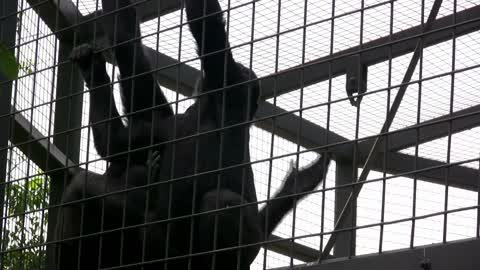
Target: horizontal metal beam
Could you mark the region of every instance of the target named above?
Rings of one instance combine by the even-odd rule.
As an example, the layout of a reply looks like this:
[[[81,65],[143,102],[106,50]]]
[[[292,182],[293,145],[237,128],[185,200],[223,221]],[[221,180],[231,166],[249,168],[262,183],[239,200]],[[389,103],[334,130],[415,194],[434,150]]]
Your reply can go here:
[[[144,22],[162,16],[180,9],[182,0],[152,0],[148,1],[142,0],[129,0],[135,7],[139,18],[141,22]],[[103,24],[106,17],[95,18],[103,15],[103,10],[98,10],[83,17],[82,21],[90,21],[85,23],[78,29],[83,29],[79,31],[93,33],[95,30],[94,26],[95,24],[99,25]],[[103,35],[101,27],[97,26],[96,30],[101,32],[96,34],[98,36]]]
[[[68,0],[27,0],[28,3],[32,8],[42,19],[59,40],[73,44],[75,34],[80,35],[78,34],[86,31],[73,31],[71,30],[79,30],[70,28],[78,23],[82,17],[82,15],[72,1]],[[81,39],[83,38],[78,36],[76,37]]]
[[[353,144],[346,138],[286,111],[267,102],[261,102],[255,118],[259,119],[281,114],[281,116],[258,122],[255,125],[290,141],[297,142],[304,147],[309,148],[334,144],[338,144],[322,151],[328,150],[334,153],[337,158],[351,158],[353,154]],[[196,79],[200,72],[189,66],[183,64],[160,70],[156,75],[161,84],[167,83],[170,89],[176,90],[175,85],[179,73],[180,75],[179,92],[187,96],[191,95]],[[394,152],[389,152],[387,156],[386,172],[394,174],[408,172],[414,170],[414,164],[417,163],[417,170],[445,165],[444,162],[437,161]],[[478,174],[477,170],[462,166],[452,166],[449,170],[449,182],[451,186],[473,190],[477,190],[476,178]],[[421,140],[423,142],[445,136],[449,123],[439,123],[420,128]],[[389,143],[397,149],[402,146],[408,147],[416,138],[415,131],[407,130],[389,135]],[[452,120],[452,133],[459,132],[479,125],[479,117],[474,115]],[[144,46],[144,50],[151,61],[158,66],[167,66],[175,64],[176,60]],[[420,172],[416,176],[420,179],[439,184],[444,184],[446,171],[440,169]],[[371,140],[363,142],[358,144],[359,164],[364,163],[371,146]],[[383,156],[381,152],[376,160],[372,169],[378,171],[383,171]],[[457,112],[454,116],[475,112],[477,106]],[[444,116],[428,121],[432,124],[451,116]],[[298,136],[299,127],[300,123],[302,133]],[[177,68],[182,69],[177,74]]]
[[[264,121],[257,124],[260,128],[275,132],[275,134],[294,142],[298,141],[303,146],[308,148],[334,144],[339,144],[327,150],[334,152],[337,158],[348,158],[353,156],[353,143],[349,143],[348,139],[325,129],[309,121],[292,114],[287,114],[285,110],[274,106],[264,101],[257,112],[257,117],[266,117],[277,114],[286,114],[283,116],[275,118],[275,127],[272,120]],[[403,131],[393,133],[388,136],[389,148],[385,170],[389,173],[394,174],[403,173],[415,170],[415,158],[417,165],[416,170],[442,166],[444,162],[398,153],[395,151],[416,145],[416,130],[407,128]],[[480,125],[480,118],[478,114],[472,114],[480,111],[480,106],[476,106],[459,111],[451,115],[439,117],[421,124],[436,123],[431,125],[426,125],[419,128],[419,144],[446,136],[449,130],[449,122],[441,122],[452,117],[460,117],[451,120],[451,130],[452,134],[466,130]],[[449,170],[449,180],[452,185],[461,188],[477,191],[478,187],[476,179],[478,174],[477,170],[462,166],[452,166]],[[445,170],[437,169],[418,173],[417,177],[423,180],[439,184],[443,184],[445,180]],[[372,144],[372,140],[359,142],[357,150],[359,164],[364,164]],[[384,153],[380,152],[375,160],[373,169],[377,171],[383,171]],[[301,126],[302,135],[298,137],[299,122]]]
[[[257,111],[256,118],[262,118],[271,117],[275,115],[282,115],[277,117],[269,119],[256,123],[257,126],[270,132],[274,131],[276,135],[278,135],[292,142],[297,142],[304,147],[309,148],[321,146],[329,144],[338,144],[338,145],[325,150],[331,151],[342,157],[351,157],[353,153],[353,147],[349,139],[337,134],[298,116],[291,113],[268,102],[262,102]],[[299,137],[300,126],[301,124],[301,133]]]
[[[394,58],[412,52],[415,48],[418,39],[412,37],[421,34],[423,26],[419,25],[393,34],[393,35],[380,38],[346,50],[309,62],[303,65],[291,68],[276,75],[270,76],[262,80],[263,92],[264,98],[271,98],[274,94],[274,88],[276,88],[276,95],[279,95],[326,80],[330,78],[344,74],[349,66],[352,64],[349,55],[360,52],[362,64],[367,65],[373,65],[387,60],[391,57]],[[480,29],[480,22],[477,15],[480,14],[480,5],[476,6],[436,20],[433,24],[431,31],[447,28],[446,30],[434,32],[425,36],[423,46],[425,48],[451,39],[454,32],[456,37],[464,35]],[[453,27],[455,24],[462,25],[457,27]],[[466,23],[471,20],[476,20],[470,23]]]
[[[166,14],[179,10],[182,6],[182,0],[152,0],[148,1],[142,0],[131,0],[131,2],[140,2],[142,3],[136,6],[138,15],[141,19],[142,22],[147,21]]]
[[[397,153],[388,153],[387,158],[385,171],[390,174],[407,174],[403,176],[412,178],[415,177],[415,173],[408,173],[413,171],[420,170],[416,175],[417,179],[423,180],[429,182],[444,185],[447,174],[446,162],[437,161],[420,157],[415,158],[415,157],[407,154]],[[450,186],[460,188],[477,192],[479,188],[478,183],[478,169],[456,165],[448,167],[448,182]],[[374,170],[382,172],[383,170],[383,153],[379,153],[374,160],[372,168]],[[364,155],[360,160],[361,164],[365,162],[366,157]],[[421,170],[435,167],[436,169],[421,171]],[[417,164],[415,168],[415,163]]]
[[[351,158],[353,154],[353,143],[348,139],[297,116],[267,102],[261,102],[255,118],[259,119],[281,114],[281,116],[255,123],[257,127],[264,129],[290,141],[297,142],[304,147],[309,148],[330,144],[339,144],[328,149],[334,153],[337,158]],[[164,82],[174,91],[177,78],[177,68],[181,68],[180,75],[179,92],[187,96],[191,95],[197,77],[200,73],[192,67],[183,65],[161,70],[157,73],[157,78],[163,86]],[[446,165],[442,162],[413,156],[390,151],[387,156],[386,172],[393,174],[402,173],[413,171],[415,162],[417,163],[416,170]],[[452,166],[449,170],[449,181],[452,186],[473,190],[477,190],[476,178],[478,174],[477,170],[462,166]],[[420,143],[445,136],[448,132],[448,123],[439,122],[450,116],[444,116],[425,122],[426,123],[438,123],[420,128]],[[390,149],[398,150],[415,144],[416,135],[415,130],[407,130],[389,135]],[[459,132],[479,125],[480,117],[473,115],[452,120],[452,133]],[[437,170],[418,172],[417,177],[423,180],[439,184],[444,184],[445,178],[445,170]],[[166,66],[174,64],[175,60],[152,49],[145,47],[144,49],[149,59],[156,59],[157,66]],[[371,146],[371,140],[363,142],[358,144],[359,164],[363,164]],[[381,152],[374,163],[373,169],[377,171],[383,171],[383,154]],[[453,113],[453,117],[475,112],[480,109],[476,106],[471,108]],[[300,123],[302,134],[298,136],[299,127]]]
[[[427,142],[447,136],[448,136],[449,132],[452,134],[464,131],[476,127],[480,126],[480,104],[472,107],[455,112],[450,115],[446,115],[426,121],[422,122],[422,126],[417,129],[410,129],[389,135],[389,139],[388,149],[391,151],[397,151],[423,143]],[[361,143],[366,145],[365,147],[370,148],[373,142],[371,141]],[[417,139],[417,130],[418,132],[418,142]]]
[[[69,173],[74,173],[75,168],[73,167],[76,163],[67,158],[62,151],[61,151],[53,144],[49,142],[49,138],[47,138],[39,131],[34,127],[31,124],[28,120],[19,113],[15,113],[14,120],[14,126],[13,137],[10,139],[12,144],[16,146],[43,171],[48,174],[63,173],[62,169],[69,165]]]
[[[100,25],[104,19],[103,17],[95,20],[92,19],[103,14],[101,10],[85,16],[83,16],[71,0],[26,0],[29,4],[55,34],[59,40],[72,44],[74,40],[75,35],[79,43],[86,42],[93,34],[94,24]],[[142,21],[146,21],[169,13],[179,9],[181,6],[181,0],[157,0],[153,1],[137,0],[131,0],[131,2],[140,2],[136,7],[137,11]],[[91,20],[91,22],[84,22],[87,20]],[[102,30],[98,27],[96,28]]]
[[[336,145],[322,151],[327,150],[333,152],[335,158],[346,159],[353,157],[353,142],[331,131],[329,131],[309,121],[292,114],[286,114],[283,116],[275,118],[275,124],[273,127],[273,120],[264,121],[256,124],[261,128],[271,132],[293,142],[299,141],[301,145],[307,148],[316,147],[324,145]],[[442,166],[447,163],[442,162],[395,152],[388,152],[385,170],[387,173],[394,174],[404,173],[415,170],[415,162],[417,165],[416,170]],[[477,191],[478,187],[477,182],[478,170],[462,166],[452,166],[449,170],[449,182],[452,186]],[[416,175],[419,179],[430,182],[440,184],[444,184],[445,180],[445,170],[436,169],[420,172]],[[273,115],[287,113],[282,109],[264,101],[257,112],[257,117],[267,117]],[[362,142],[358,144],[357,152],[359,155],[358,164],[364,164],[371,146],[371,142],[366,143]],[[384,153],[382,152],[376,156],[372,169],[378,171],[384,171]],[[399,145],[403,141],[412,139],[395,135],[394,145]],[[398,132],[404,136],[412,136],[408,131]],[[298,138],[299,122],[302,125],[300,138]],[[431,132],[426,126],[425,130]],[[395,133],[388,137],[391,142],[390,136],[394,136]],[[414,174],[405,176],[412,177]],[[436,130],[433,127],[432,132]]]
[[[185,96],[191,96],[197,79],[201,73],[197,70],[185,64],[178,64],[178,61],[153,49],[144,45],[143,50],[146,56],[150,60],[150,64],[153,69],[159,69],[159,71],[155,73],[156,79],[164,86]],[[163,67],[170,67],[168,68],[161,68]]]
[[[296,258],[294,259],[300,260],[304,262],[309,262],[317,260],[318,258],[319,251],[304,245],[299,244],[295,242],[284,240],[280,237],[273,235],[269,237],[268,241],[278,241],[271,244],[266,245],[267,248],[272,251],[286,256]]]
[[[378,254],[359,256],[351,258],[339,258],[326,260],[320,264],[308,266],[302,266],[294,267],[293,269],[312,270],[382,270],[386,269],[393,270],[420,270],[424,269],[443,270],[467,270],[480,269],[480,260],[478,256],[478,250],[480,250],[480,241],[478,238],[433,245],[421,246],[409,249],[385,252]],[[429,262],[430,267],[426,268],[422,267],[423,262]],[[275,270],[285,270],[293,268],[278,268]]]
[[[303,85],[304,87],[327,79],[331,76],[337,76],[345,73],[347,67],[351,65],[348,55],[361,50],[362,63],[366,65],[372,65],[413,51],[417,40],[410,38],[422,33],[422,26],[417,26],[396,33],[390,36],[380,38],[356,47],[351,48],[290,69],[281,73],[261,79],[263,88],[262,95],[265,99],[272,97],[276,86],[277,95],[298,89]],[[101,11],[89,15],[83,18],[71,1],[58,1],[26,0],[32,5],[42,3],[34,8],[61,40],[73,42],[73,29],[77,34],[78,42],[88,40],[87,35],[93,36],[94,23],[101,23],[101,20],[95,20],[91,23],[83,24],[73,28],[69,28],[86,19],[90,19],[97,15],[101,15]],[[457,37],[480,29],[480,21],[467,22],[478,18],[477,16],[480,12],[480,5],[436,20],[433,25],[432,31],[445,28],[448,30],[439,31],[426,35],[424,39],[424,47],[431,46],[451,39],[453,32]],[[133,1],[142,3],[136,6],[142,20],[148,20],[168,13],[177,10],[181,7],[181,0],[157,0],[153,1],[135,0]],[[101,27],[97,27],[96,37],[102,37]],[[449,28],[453,23],[455,17],[456,24],[464,24],[457,27]],[[300,85],[300,79],[303,71],[303,83]]]

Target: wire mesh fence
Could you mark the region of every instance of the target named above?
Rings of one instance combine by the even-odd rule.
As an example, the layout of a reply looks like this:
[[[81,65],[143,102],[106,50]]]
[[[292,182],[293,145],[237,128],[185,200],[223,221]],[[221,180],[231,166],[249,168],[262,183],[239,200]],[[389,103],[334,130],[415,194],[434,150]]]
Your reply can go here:
[[[480,228],[480,110],[476,88],[480,70],[479,5],[478,1],[437,0],[391,0],[387,1],[229,0],[213,0],[60,0],[9,0],[0,2],[0,102],[0,235],[0,269],[271,269],[308,264],[328,268],[329,261],[465,240],[478,241]],[[4,58],[15,56],[17,75],[5,76],[10,68]]]

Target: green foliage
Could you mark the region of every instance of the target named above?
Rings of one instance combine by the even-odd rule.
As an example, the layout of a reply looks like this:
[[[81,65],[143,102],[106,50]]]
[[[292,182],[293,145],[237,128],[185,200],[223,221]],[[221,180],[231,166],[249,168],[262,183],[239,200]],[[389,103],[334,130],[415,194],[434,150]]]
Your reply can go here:
[[[46,253],[45,246],[41,245],[45,243],[46,227],[49,212],[41,210],[45,207],[45,199],[48,194],[48,185],[45,185],[47,178],[42,175],[19,182],[9,184],[6,189],[7,215],[9,216],[8,223],[13,225],[6,227],[4,243],[6,250],[12,250],[4,254],[3,259],[3,267],[7,270],[16,270],[41,269],[45,267]]]
[[[24,73],[29,75],[33,73],[32,67],[33,69],[34,63],[30,60],[26,60],[23,62],[19,63],[20,68]]]
[[[9,50],[7,46],[1,42],[0,43],[0,73],[1,73],[8,79],[12,80],[16,78],[17,78],[19,70],[21,66],[17,61],[14,54]]]

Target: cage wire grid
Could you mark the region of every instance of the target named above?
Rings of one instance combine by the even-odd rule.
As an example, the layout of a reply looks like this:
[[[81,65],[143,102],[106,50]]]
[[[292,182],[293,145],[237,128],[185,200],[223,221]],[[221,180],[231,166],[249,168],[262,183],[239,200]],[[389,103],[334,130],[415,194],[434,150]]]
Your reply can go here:
[[[479,237],[479,172],[480,108],[476,88],[480,68],[479,5],[476,1],[443,0],[431,30],[423,31],[435,1],[396,0],[260,1],[219,1],[227,19],[230,43],[235,60],[256,71],[263,88],[263,100],[250,129],[250,151],[259,208],[278,190],[292,162],[301,168],[309,165],[325,151],[331,152],[334,158],[324,180],[284,218],[251,265],[251,269],[270,269],[304,264],[312,261],[379,253]],[[55,242],[55,218],[63,191],[68,184],[68,172],[78,167],[102,174],[108,165],[95,151],[89,123],[89,90],[75,71],[68,55],[72,48],[84,42],[102,41],[101,34],[86,31],[99,28],[101,3],[95,0],[53,1],[19,0],[0,3],[0,39],[15,55],[20,67],[17,80],[1,79],[1,91],[11,91],[10,103],[3,105],[0,121],[8,126],[3,133],[0,160],[5,169],[0,180],[1,224],[0,269],[52,269],[51,247]],[[186,24],[187,20],[180,1],[140,1],[131,1],[142,18],[141,27],[144,50],[152,61],[153,72],[175,113],[183,113],[194,101],[191,91],[201,68],[194,42]],[[359,107],[352,106],[346,94],[347,66],[356,64],[351,58],[359,54],[368,72],[366,92]],[[352,207],[354,213],[337,230],[335,225],[350,192],[360,187],[358,180],[375,138],[382,138],[370,172]],[[420,57],[392,125],[387,132],[379,134],[399,90],[419,39]],[[118,69],[109,63],[107,69],[112,80],[116,105],[120,107]],[[337,239],[327,257],[321,255],[333,234]],[[120,111],[125,124],[129,115]],[[9,26],[16,35],[7,36]]]

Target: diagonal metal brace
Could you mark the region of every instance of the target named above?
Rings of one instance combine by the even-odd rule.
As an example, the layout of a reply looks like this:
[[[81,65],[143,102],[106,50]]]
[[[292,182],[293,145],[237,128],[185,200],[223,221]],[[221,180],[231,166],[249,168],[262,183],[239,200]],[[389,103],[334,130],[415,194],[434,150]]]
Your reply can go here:
[[[375,140],[370,151],[361,174],[356,182],[358,184],[353,186],[353,190],[350,194],[343,209],[340,214],[330,238],[325,247],[320,255],[319,261],[328,256],[334,245],[338,234],[337,232],[339,228],[341,228],[351,213],[351,205],[357,198],[365,181],[367,178],[372,166],[374,157],[379,149],[379,145],[383,141],[383,137],[379,135]],[[415,50],[400,87],[384,124],[380,132],[382,134],[388,131],[393,121],[408,87],[408,83],[410,82],[421,55],[423,44],[423,40],[420,38],[417,43]],[[437,16],[443,0],[435,0],[426,23],[422,31],[426,32],[430,30]]]

